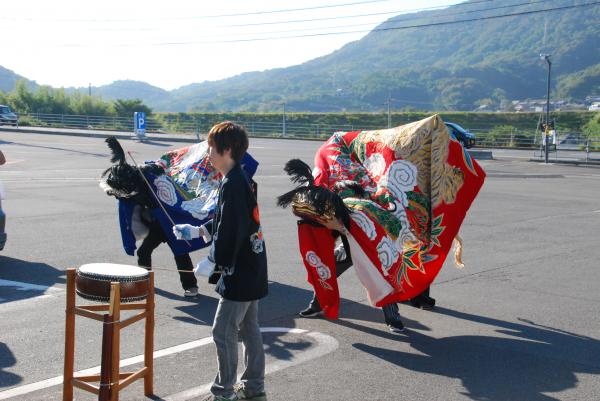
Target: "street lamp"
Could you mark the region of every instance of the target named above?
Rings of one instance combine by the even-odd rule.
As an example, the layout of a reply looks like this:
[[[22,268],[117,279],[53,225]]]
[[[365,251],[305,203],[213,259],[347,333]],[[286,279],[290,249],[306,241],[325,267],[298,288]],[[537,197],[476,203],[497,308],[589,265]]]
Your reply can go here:
[[[540,59],[546,61],[548,65],[547,88],[546,116],[545,120],[544,135],[544,139],[545,163],[548,163],[549,153],[548,145],[549,127],[550,129],[549,122],[550,93],[551,71],[551,66],[552,64],[550,60],[551,54],[540,54]]]

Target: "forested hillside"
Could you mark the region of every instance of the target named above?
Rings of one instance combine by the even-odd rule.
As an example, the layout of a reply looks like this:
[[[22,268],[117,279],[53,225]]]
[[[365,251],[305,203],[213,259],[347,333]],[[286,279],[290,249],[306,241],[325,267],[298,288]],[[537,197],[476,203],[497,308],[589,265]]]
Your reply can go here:
[[[360,40],[348,44],[330,54],[293,67],[246,73],[220,81],[196,83],[168,92],[144,83],[129,81],[119,81],[105,87],[93,88],[93,92],[106,99],[123,98],[140,98],[156,111],[239,111],[260,112],[281,110],[284,102],[289,111],[381,111],[389,96],[393,110],[472,110],[481,104],[507,105],[511,99],[545,98],[547,65],[539,57],[540,53],[551,53],[554,93],[564,99],[569,98],[581,99],[590,95],[600,95],[600,4],[584,5],[595,2],[575,0],[472,0],[441,10],[406,14],[391,18]],[[553,8],[557,10],[538,13],[530,12]],[[512,14],[503,18],[490,18]]]

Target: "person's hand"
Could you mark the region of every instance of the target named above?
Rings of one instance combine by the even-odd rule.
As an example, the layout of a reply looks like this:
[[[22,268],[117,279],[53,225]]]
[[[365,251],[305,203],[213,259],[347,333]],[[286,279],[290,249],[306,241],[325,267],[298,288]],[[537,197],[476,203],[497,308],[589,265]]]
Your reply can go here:
[[[209,257],[205,257],[194,267],[193,271],[195,276],[199,278],[200,277],[210,277],[213,273],[215,268],[215,264]]]
[[[200,237],[200,227],[195,226],[188,224],[178,224],[173,227],[173,233],[178,240],[190,240],[195,239]]]
[[[199,227],[199,231],[200,235],[204,241],[205,243],[209,243],[212,239],[212,236],[204,225],[203,225]]]

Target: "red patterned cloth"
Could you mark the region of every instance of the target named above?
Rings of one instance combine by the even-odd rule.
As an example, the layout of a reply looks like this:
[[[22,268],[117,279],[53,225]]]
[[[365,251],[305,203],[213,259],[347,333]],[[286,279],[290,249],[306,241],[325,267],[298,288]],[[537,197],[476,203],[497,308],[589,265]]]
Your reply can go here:
[[[324,227],[319,227],[306,223],[298,225],[298,232],[300,245],[300,249],[308,275],[308,282],[312,284],[323,310],[325,316],[333,319],[338,317],[340,299],[336,276],[336,269],[334,253],[334,240],[331,231]]]
[[[334,190],[335,183],[345,181],[358,182],[368,195],[360,198],[353,192],[342,190],[338,193],[352,213],[349,239],[353,263],[359,278],[365,287],[372,304],[378,306],[409,299],[419,294],[429,286],[441,268],[468,210],[484,182],[485,172],[455,138],[451,137],[440,117],[436,115],[417,122],[385,130],[336,133],[320,148],[315,157],[314,184]],[[299,238],[302,256],[322,307],[337,310],[339,299],[321,298],[323,292],[311,278],[311,270],[306,262],[308,252],[312,252],[330,268],[329,243],[309,241],[301,234]],[[327,284],[333,287],[332,279]]]

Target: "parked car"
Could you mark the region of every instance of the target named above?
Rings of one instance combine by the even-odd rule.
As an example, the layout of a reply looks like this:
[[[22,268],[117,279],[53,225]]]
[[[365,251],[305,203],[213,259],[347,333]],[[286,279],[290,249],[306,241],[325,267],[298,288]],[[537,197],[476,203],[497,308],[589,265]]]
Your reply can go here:
[[[470,148],[474,146],[476,142],[476,138],[474,134],[465,129],[456,123],[446,122],[445,124],[450,134],[456,138],[466,149]]]
[[[4,105],[0,105],[0,125],[5,124],[9,125],[18,126],[18,117],[8,106]]]

